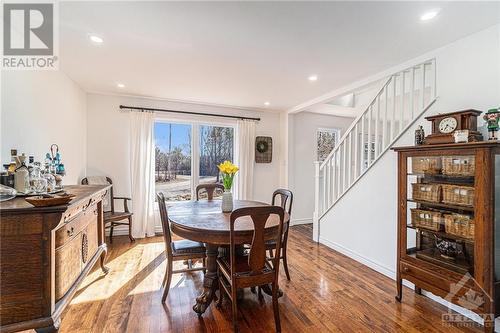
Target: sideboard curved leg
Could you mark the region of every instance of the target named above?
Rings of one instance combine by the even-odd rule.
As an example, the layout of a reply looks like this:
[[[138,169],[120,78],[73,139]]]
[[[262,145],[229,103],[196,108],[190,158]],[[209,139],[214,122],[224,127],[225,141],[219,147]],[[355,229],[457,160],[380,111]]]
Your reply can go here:
[[[101,254],[100,259],[100,263],[101,269],[104,274],[107,274],[109,272],[109,268],[106,266],[105,265],[105,261],[107,253],[107,248],[106,244],[104,244],[104,248],[102,253]]]
[[[61,321],[59,317],[57,320],[55,320],[54,324],[50,326],[40,328],[36,328],[35,331],[38,333],[57,333],[59,330],[60,325]]]
[[[214,299],[216,290],[218,289],[218,284],[217,265],[216,261],[218,254],[218,245],[210,244],[206,243],[206,252],[207,256],[206,265],[207,272],[204,276],[203,291],[201,295],[196,298],[196,303],[193,307],[193,310],[197,313],[199,317],[204,313]]]

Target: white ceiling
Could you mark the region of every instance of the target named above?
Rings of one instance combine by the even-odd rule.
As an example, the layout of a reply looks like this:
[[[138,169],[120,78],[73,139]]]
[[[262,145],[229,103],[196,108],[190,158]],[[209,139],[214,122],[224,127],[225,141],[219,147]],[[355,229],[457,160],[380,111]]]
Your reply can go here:
[[[486,2],[61,2],[60,7],[60,40],[61,68],[87,91],[126,94],[253,108],[264,108],[263,102],[270,101],[269,109],[286,110],[303,102],[400,63],[465,36],[500,22],[500,2]],[[423,22],[418,18],[429,9],[441,8],[439,16],[434,20]],[[105,40],[102,46],[94,46],[88,39],[88,33],[95,33]],[[306,77],[315,73],[320,78],[315,82],[309,82]],[[116,87],[116,82],[123,82],[126,86],[123,90]]]

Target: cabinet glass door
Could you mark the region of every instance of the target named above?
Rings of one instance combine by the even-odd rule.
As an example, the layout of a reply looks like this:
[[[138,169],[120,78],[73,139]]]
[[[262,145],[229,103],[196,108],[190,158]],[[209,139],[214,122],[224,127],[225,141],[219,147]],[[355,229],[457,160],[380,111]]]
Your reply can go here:
[[[407,233],[407,255],[426,261],[463,274],[468,273],[473,274],[474,264],[474,229],[475,155],[430,155],[428,156],[416,156],[407,158]]]

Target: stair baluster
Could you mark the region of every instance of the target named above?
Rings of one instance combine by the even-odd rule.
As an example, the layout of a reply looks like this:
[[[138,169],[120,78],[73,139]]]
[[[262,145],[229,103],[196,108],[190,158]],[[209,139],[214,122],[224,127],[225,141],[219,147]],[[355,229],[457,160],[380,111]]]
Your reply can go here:
[[[313,218],[315,228],[314,237],[317,241],[319,233],[319,224],[321,219],[376,162],[413,123],[422,114],[436,101],[436,69],[435,58],[393,74],[389,77],[362,114],[358,116],[338,142],[336,146],[324,161],[315,163],[315,209]]]

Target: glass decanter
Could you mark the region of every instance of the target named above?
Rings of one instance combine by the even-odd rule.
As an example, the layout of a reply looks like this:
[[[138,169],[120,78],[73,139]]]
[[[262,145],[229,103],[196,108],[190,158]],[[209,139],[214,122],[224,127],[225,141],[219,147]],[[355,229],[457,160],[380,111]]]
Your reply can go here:
[[[54,175],[50,173],[45,173],[41,176],[47,181],[47,192],[50,192],[55,191],[56,187],[56,180]]]
[[[35,163],[30,179],[30,183],[31,191],[37,194],[47,193],[47,179],[42,176],[41,171],[40,165],[39,163]]]

